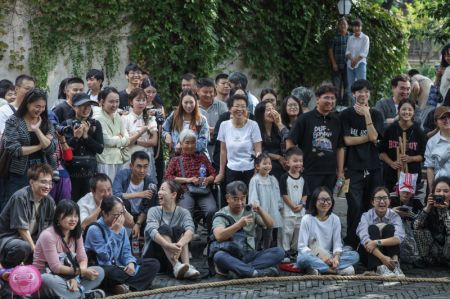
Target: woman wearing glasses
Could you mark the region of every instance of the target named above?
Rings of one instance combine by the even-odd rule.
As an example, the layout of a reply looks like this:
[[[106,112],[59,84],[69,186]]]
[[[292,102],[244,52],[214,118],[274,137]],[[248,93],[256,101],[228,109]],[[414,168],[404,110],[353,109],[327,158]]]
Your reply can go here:
[[[300,268],[306,269],[308,274],[315,275],[322,273],[342,275],[354,275],[355,271],[353,265],[359,261],[359,256],[356,251],[344,250],[341,238],[341,223],[339,217],[332,212],[335,203],[331,191],[325,186],[315,189],[312,195],[308,214],[303,217],[300,226],[300,230],[298,244],[298,252],[297,263]]]
[[[405,232],[401,218],[396,212],[389,208],[390,204],[389,190],[383,186],[375,188],[371,202],[373,208],[363,214],[356,231],[361,243],[360,247],[361,261],[370,269],[376,269],[376,273],[381,276],[394,276],[405,277],[399,265],[400,244],[403,240],[405,236]]]
[[[282,122],[286,127],[289,130],[294,127],[294,125],[298,117],[303,113],[301,101],[296,97],[292,95],[290,95],[284,99],[281,105],[281,111],[280,113]]]
[[[54,153],[56,149],[57,141],[54,128],[48,119],[47,106],[47,94],[43,91],[38,89],[34,89],[26,93],[23,101],[15,114],[6,121],[2,145],[11,156],[11,160],[9,168],[8,176],[5,183],[5,198],[7,201],[13,193],[28,184],[26,173],[28,169],[34,165],[45,163],[50,165],[55,171],[56,167],[56,162]]]
[[[105,287],[116,294],[126,293],[131,290],[134,291],[141,291],[149,289],[159,269],[159,263],[156,259],[148,258],[143,258],[138,266],[136,258],[132,255],[130,243],[127,232],[124,226],[125,216],[124,218],[125,209],[122,202],[118,197],[110,196],[102,201],[100,208],[102,217],[89,227],[87,233],[85,243],[86,252],[91,251],[96,252],[96,262],[104,269],[105,275]]]
[[[427,141],[425,153],[425,161],[424,165],[427,169],[427,178],[428,186],[432,186],[435,179],[442,176],[450,176],[450,107],[446,106],[439,106],[434,113],[434,118],[439,132]]]

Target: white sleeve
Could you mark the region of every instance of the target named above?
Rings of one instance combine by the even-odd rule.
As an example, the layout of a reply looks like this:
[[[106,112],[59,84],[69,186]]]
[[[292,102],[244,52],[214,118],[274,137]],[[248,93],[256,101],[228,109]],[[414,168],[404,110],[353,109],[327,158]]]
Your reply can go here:
[[[335,254],[337,252],[341,252],[343,251],[342,247],[341,232],[341,224],[340,220],[338,216],[332,213],[333,217],[333,254]]]
[[[308,254],[312,251],[311,250],[308,246],[308,242],[310,234],[310,220],[312,216],[308,215],[306,215],[302,218],[299,231],[298,244],[298,250],[299,254]]]

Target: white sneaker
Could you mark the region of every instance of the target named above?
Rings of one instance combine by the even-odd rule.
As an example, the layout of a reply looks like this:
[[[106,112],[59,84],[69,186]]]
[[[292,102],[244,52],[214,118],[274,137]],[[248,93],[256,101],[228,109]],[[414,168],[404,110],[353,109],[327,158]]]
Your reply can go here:
[[[384,265],[381,265],[377,267],[377,269],[376,273],[381,276],[386,277],[396,276],[389,268]]]
[[[189,265],[180,263],[181,262],[177,262],[174,266],[173,269],[173,273],[175,277],[175,278],[180,279],[184,278],[184,277],[186,273],[189,269]]]
[[[353,266],[349,266],[349,267],[339,270],[337,272],[338,275],[347,276],[355,275],[355,270]]]
[[[397,263],[393,271],[391,272],[393,272],[395,276],[402,278],[406,277],[405,276],[405,275],[402,271],[400,267],[400,265],[401,264]]]
[[[184,276],[184,278],[193,279],[191,278],[196,278],[200,276],[200,272],[192,265],[189,265],[189,267],[187,271]]]
[[[281,263],[291,263],[291,261],[289,257],[285,257],[282,261]]]

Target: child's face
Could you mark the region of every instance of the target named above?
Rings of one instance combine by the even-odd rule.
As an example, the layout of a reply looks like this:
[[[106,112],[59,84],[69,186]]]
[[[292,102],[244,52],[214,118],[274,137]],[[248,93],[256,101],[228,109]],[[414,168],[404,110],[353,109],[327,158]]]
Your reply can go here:
[[[262,160],[259,165],[256,166],[256,169],[261,176],[266,176],[269,174],[272,169],[272,164],[270,158],[266,158]]]
[[[303,170],[303,156],[299,155],[291,155],[287,161],[287,165],[289,166],[289,171],[293,173],[301,173]]]
[[[408,204],[410,200],[412,197],[412,193],[403,191],[401,191],[399,197],[400,197],[400,201],[404,204]]]

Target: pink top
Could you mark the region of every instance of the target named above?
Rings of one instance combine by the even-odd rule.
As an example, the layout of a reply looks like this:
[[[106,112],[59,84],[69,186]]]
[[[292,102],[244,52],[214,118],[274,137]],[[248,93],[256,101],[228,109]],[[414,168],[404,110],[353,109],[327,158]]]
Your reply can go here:
[[[37,241],[36,246],[34,253],[33,260],[33,265],[37,267],[40,270],[44,270],[46,263],[54,273],[59,273],[60,267],[62,264],[59,258],[59,254],[67,251],[62,241],[60,236],[58,236],[52,225],[46,229],[42,231]],[[78,262],[87,260],[87,255],[86,255],[82,237],[77,240],[77,246],[76,257]],[[68,244],[67,244],[71,252],[75,252],[75,242],[71,238]]]

